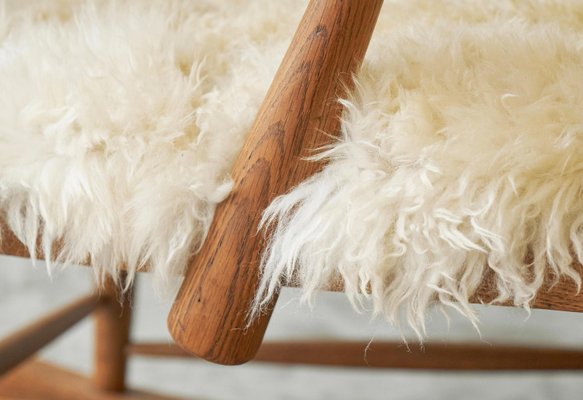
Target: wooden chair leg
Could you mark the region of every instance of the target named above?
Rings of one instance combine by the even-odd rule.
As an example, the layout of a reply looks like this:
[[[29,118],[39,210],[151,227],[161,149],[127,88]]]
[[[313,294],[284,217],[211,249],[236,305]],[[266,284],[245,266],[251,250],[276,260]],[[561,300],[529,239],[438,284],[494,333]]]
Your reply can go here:
[[[261,214],[273,198],[284,193],[319,169],[318,164],[301,159],[331,140],[328,135],[338,132],[341,109],[337,99],[350,84],[352,75],[364,56],[383,0],[311,0],[297,31],[258,113],[255,123],[233,168],[234,190],[227,200],[218,206],[206,242],[188,270],[168,319],[169,330],[176,342],[186,350],[210,361],[223,364],[239,364],[251,360],[260,346],[270,316],[268,312],[247,327],[248,310],[257,288],[259,274],[258,258],[263,245],[257,230]]]
[[[100,390],[114,392],[122,392],[126,390],[125,383],[127,358],[125,349],[129,341],[129,333],[131,317],[132,290],[124,292],[111,279],[107,278],[100,292],[106,302],[94,313],[95,323],[95,340],[93,385]],[[125,275],[123,275],[121,284],[125,279]]]
[[[97,295],[89,295],[78,300],[44,317],[20,330],[0,341],[0,376],[27,359],[70,328],[100,306],[101,302]]]

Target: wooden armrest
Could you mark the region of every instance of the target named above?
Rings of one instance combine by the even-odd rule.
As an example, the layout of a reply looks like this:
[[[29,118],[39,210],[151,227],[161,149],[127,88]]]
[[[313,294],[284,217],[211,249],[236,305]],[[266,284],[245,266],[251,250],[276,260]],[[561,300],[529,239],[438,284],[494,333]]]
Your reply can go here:
[[[382,0],[312,0],[309,5],[260,109],[253,127],[233,167],[234,191],[217,209],[205,243],[189,269],[168,319],[169,330],[177,343],[185,349],[207,360],[225,364],[240,364],[253,358],[261,343],[270,316],[267,312],[247,327],[247,313],[257,288],[259,273],[258,260],[263,244],[257,232],[258,223],[262,212],[276,196],[284,193],[320,168],[314,163],[301,160],[312,151],[330,141],[329,135],[338,132],[341,108],[337,100],[351,83],[352,75],[364,56],[382,4]]]

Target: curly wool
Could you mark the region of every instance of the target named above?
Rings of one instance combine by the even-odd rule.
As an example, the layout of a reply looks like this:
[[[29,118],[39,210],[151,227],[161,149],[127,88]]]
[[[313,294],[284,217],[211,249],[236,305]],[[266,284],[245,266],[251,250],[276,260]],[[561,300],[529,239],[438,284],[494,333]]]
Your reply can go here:
[[[580,2],[436,1],[389,2],[385,5],[366,60],[356,79],[356,88],[345,101],[341,138],[315,158],[329,161],[323,171],[277,199],[264,212],[263,223],[274,228],[262,261],[263,276],[254,308],[256,314],[285,283],[303,287],[303,300],[312,301],[317,290],[340,278],[346,294],[358,309],[369,299],[375,312],[397,323],[407,322],[422,338],[425,334],[425,317],[429,307],[436,304],[458,310],[475,324],[479,321],[469,302],[488,270],[494,275],[499,301],[510,301],[527,309],[549,272],[556,277],[567,275],[580,286],[581,278],[571,264],[583,261],[583,33],[583,6]]]
[[[268,0],[249,3],[242,1],[41,1],[0,1],[0,219],[26,244],[33,258],[40,252],[51,262],[92,265],[99,280],[108,274],[116,278],[122,266],[130,272],[128,285],[139,268],[152,270],[161,289],[169,278],[182,272],[192,253],[202,244],[217,204],[231,191],[230,169],[303,10],[303,2],[289,1],[282,8]]]

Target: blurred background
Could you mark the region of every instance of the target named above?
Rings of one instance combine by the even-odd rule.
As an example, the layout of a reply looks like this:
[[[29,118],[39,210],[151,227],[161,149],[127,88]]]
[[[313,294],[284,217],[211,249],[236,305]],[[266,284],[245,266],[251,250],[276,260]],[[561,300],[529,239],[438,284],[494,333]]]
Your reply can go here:
[[[583,391],[583,372],[516,372],[482,373],[363,369],[350,369],[271,365],[250,363],[244,366],[230,367],[218,366],[199,360],[135,357],[129,359],[129,386],[184,398],[223,399],[331,399],[463,399],[578,399]],[[429,316],[428,331],[432,342],[481,341],[492,346],[498,343],[567,348],[583,348],[583,316],[574,313],[534,310],[529,317],[524,310],[498,307],[475,306],[480,310],[481,337],[467,321],[453,314],[450,323],[437,311]],[[34,268],[29,260],[0,256],[0,337],[5,335],[92,289],[93,277],[89,268],[68,268],[49,277],[41,261]],[[282,295],[267,333],[267,339],[319,339],[400,340],[400,333],[383,321],[370,321],[370,315],[356,313],[341,293],[321,293],[314,309],[298,305],[298,289],[286,289]],[[166,317],[172,300],[170,296],[160,296],[154,292],[148,274],[140,274],[135,294],[132,340],[140,341],[172,342],[166,327]],[[86,319],[43,351],[42,358],[82,373],[91,373],[93,336],[92,319]],[[412,338],[410,346],[418,346]]]

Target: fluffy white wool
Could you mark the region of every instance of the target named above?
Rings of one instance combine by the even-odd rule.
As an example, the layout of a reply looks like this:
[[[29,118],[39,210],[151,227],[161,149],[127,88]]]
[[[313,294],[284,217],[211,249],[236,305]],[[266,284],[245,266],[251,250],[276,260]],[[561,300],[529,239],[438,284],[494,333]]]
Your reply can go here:
[[[262,286],[254,307],[258,311],[285,281],[298,280],[308,300],[332,279],[343,278],[348,297],[357,305],[369,297],[375,312],[397,321],[400,311],[422,335],[426,308],[435,303],[455,307],[473,321],[477,318],[467,303],[487,269],[495,274],[500,297],[526,307],[540,286],[546,270],[580,279],[568,265],[583,258],[583,204],[580,200],[583,157],[583,7],[579,1],[386,0],[365,64],[357,77],[357,88],[347,99],[341,138],[317,157],[330,161],[324,171],[275,201],[265,213],[265,222],[275,226],[263,263]],[[180,271],[204,238],[216,206],[232,189],[228,173],[301,14],[304,2],[291,0],[217,1],[0,1],[0,216],[33,253],[37,236],[51,259],[66,263],[91,263],[98,277],[115,273],[125,263],[131,274],[148,264],[161,283]],[[63,245],[61,254],[49,254],[55,241]]]
[[[125,263],[132,277],[135,271],[147,265],[161,282],[182,271],[189,257],[203,241],[217,203],[224,199],[231,189],[228,172],[301,15],[304,2],[288,1],[283,8],[270,1],[133,1],[50,1],[0,2],[0,213],[17,236],[35,254],[36,237],[40,234],[42,247],[48,258],[69,264],[91,263],[98,277],[115,273]],[[51,254],[52,243],[59,241],[63,246],[61,254]]]
[[[357,88],[346,101],[341,139],[316,157],[330,160],[325,170],[273,202],[264,215],[264,223],[275,225],[268,250],[263,259],[263,278],[255,309],[262,308],[283,282],[301,285],[306,301],[333,279],[343,279],[346,294],[357,308],[370,298],[374,312],[399,323],[403,317],[422,337],[427,308],[434,303],[455,308],[475,323],[478,319],[468,303],[487,270],[494,273],[500,301],[510,300],[526,308],[541,286],[546,271],[571,277],[580,285],[581,278],[571,266],[573,260],[583,261],[583,28],[582,2],[548,1],[443,1],[403,1],[386,3],[364,65],[357,77]]]

